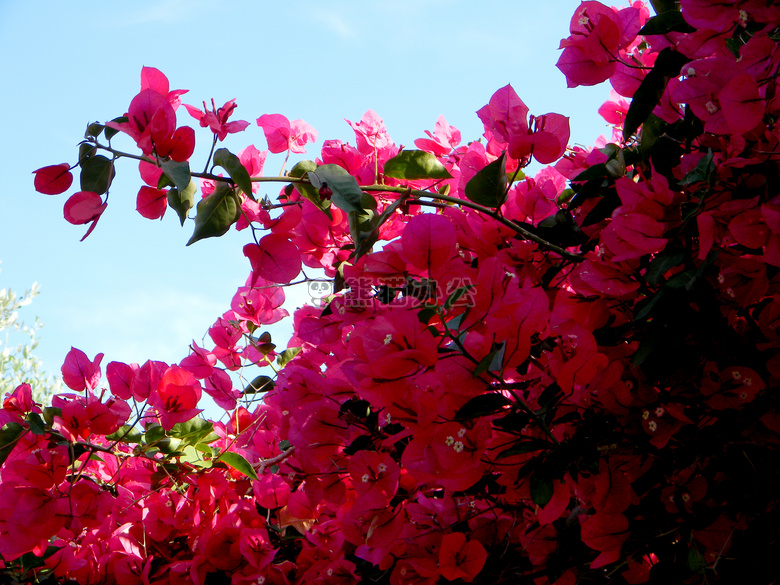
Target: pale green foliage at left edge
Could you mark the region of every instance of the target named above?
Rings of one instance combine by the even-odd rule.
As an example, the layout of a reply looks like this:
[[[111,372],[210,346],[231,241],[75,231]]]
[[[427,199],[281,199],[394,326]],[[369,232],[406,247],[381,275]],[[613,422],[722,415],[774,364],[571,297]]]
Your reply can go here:
[[[52,395],[60,391],[61,380],[44,372],[42,361],[33,353],[39,343],[38,332],[42,325],[36,316],[33,325],[27,325],[19,319],[19,310],[30,303],[39,292],[37,282],[21,296],[9,289],[0,289],[0,402],[21,383],[28,383],[32,386],[33,397],[36,402],[47,404]]]

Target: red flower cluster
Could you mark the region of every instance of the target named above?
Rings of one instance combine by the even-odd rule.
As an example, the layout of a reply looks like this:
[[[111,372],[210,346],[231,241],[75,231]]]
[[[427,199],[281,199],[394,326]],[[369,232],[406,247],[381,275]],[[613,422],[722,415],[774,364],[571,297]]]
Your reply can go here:
[[[441,118],[413,152],[398,148],[373,110],[353,124],[357,145],[326,140],[317,161],[300,160],[285,177],[277,203],[255,200],[251,178],[260,175],[266,154],[249,147],[236,156],[222,148],[212,155],[228,176],[189,172],[186,134],[173,117],[178,96],[156,70],[144,69],[141,94],[132,101],[127,121],[108,123],[134,137],[144,156],[139,212],[161,218],[164,189],[186,192],[193,177],[203,179],[192,241],[248,227],[269,232],[243,248],[252,272],[209,332],[210,342],[176,364],[110,362],[106,367],[107,390],[101,388],[101,354],[92,360],[75,348],[66,357],[62,377],[71,391],[41,410],[24,384],[4,400],[0,420],[0,570],[29,583],[39,578],[86,583],[349,583],[432,584],[447,581],[573,585],[578,582],[733,582],[747,574],[758,582],[775,571],[780,482],[776,459],[780,436],[780,272],[780,187],[777,158],[780,9],[763,1],[715,2],[682,0],[681,6],[651,18],[641,1],[619,10],[584,1],[574,16],[559,64],[571,86],[611,81],[617,95],[600,110],[616,131],[590,150],[568,147],[568,119],[555,113],[534,117],[510,85],[498,90],[478,113],[486,141],[460,145],[460,133]],[[336,281],[331,295],[294,312],[294,338],[280,354],[262,327],[284,318],[284,290],[305,266],[321,268]],[[306,123],[276,114],[258,118],[272,152],[298,152],[317,135]],[[71,167],[64,163],[36,171],[35,188],[50,195],[69,189]],[[70,218],[95,222],[105,205],[96,191],[65,205]],[[217,136],[246,127],[226,122],[234,102],[199,118]],[[204,390],[229,413],[229,423],[212,423],[196,416]],[[94,133],[81,165],[111,171],[97,150],[122,155],[97,141]],[[237,391],[233,381],[247,366],[275,366]],[[550,165],[529,178],[518,173],[532,160]]]

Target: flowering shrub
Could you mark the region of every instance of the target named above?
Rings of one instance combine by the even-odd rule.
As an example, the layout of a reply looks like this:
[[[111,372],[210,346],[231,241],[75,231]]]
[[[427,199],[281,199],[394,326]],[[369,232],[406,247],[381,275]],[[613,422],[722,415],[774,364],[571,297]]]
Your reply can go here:
[[[108,362],[71,349],[61,371],[69,390],[42,408],[24,383],[5,399],[0,416],[0,568],[15,580],[91,583],[391,583],[631,583],[770,582],[776,575],[778,504],[780,257],[778,87],[780,7],[762,0],[716,1],[657,2],[654,17],[641,1],[619,10],[586,0],[576,11],[558,65],[572,87],[610,81],[616,93],[599,111],[615,126],[613,136],[590,149],[568,147],[568,119],[558,113],[532,115],[511,86],[498,89],[479,112],[484,138],[467,144],[442,116],[411,151],[398,148],[375,111],[352,123],[357,146],[326,140],[316,160],[300,160],[283,177],[262,176],[268,151],[214,149],[227,134],[248,131],[249,123],[229,120],[237,104],[185,109],[214,135],[206,173],[191,172],[195,132],[176,117],[183,90],[171,91],[163,73],[144,67],[141,88],[122,118],[89,126],[75,166],[64,163],[36,170],[35,188],[50,196],[65,192],[78,170],[81,188],[65,204],[65,219],[93,230],[103,214],[119,158],[137,159],[142,180],[136,207],[144,217],[161,218],[170,206],[183,223],[194,210],[193,242],[248,227],[251,240],[243,249],[252,270],[228,309],[209,330],[210,342],[175,364]],[[293,314],[295,334],[281,353],[262,327],[285,318],[284,291],[305,266],[320,268],[336,282],[333,294]],[[257,119],[272,153],[303,154],[317,132],[303,121],[267,113]],[[204,391],[230,414],[228,423],[206,421],[197,407]],[[268,368],[243,389],[235,389],[229,373],[251,366]],[[135,140],[141,154],[119,152],[111,143],[119,131]],[[275,202],[257,194],[264,181],[284,184]],[[534,159],[547,166],[531,178],[522,172]]]

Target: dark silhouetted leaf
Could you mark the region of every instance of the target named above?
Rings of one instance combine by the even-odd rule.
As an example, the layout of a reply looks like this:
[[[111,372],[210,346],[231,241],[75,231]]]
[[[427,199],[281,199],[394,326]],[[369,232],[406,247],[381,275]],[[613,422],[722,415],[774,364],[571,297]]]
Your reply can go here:
[[[490,392],[472,398],[457,411],[455,418],[460,420],[480,417],[490,415],[502,410],[506,406],[511,404],[510,400],[500,393]]]
[[[223,236],[229,229],[231,225],[237,221],[240,214],[240,208],[235,194],[226,182],[219,181],[214,192],[206,198],[197,203],[197,213],[195,219],[195,229],[192,236],[188,242],[188,246],[204,238]]]
[[[500,157],[487,165],[476,174],[466,185],[465,190],[465,194],[468,199],[478,204],[493,208],[498,208],[504,203],[506,195],[508,181],[506,175],[506,153],[502,153]]]
[[[331,191],[331,202],[343,211],[361,211],[361,201],[363,193],[356,179],[340,166],[332,164],[319,166],[314,172],[308,172],[308,177],[314,188],[321,192],[327,190]]]
[[[670,79],[678,76],[683,65],[688,62],[689,58],[668,46],[660,52],[651,71],[646,76],[633,96],[624,124],[623,136],[625,140],[635,133],[639,127],[650,115],[659,102]]]
[[[113,162],[103,155],[96,155],[81,161],[80,185],[82,191],[90,191],[101,195],[107,192],[114,177],[115,173]]]
[[[664,35],[671,32],[675,32],[690,33],[696,30],[685,21],[681,12],[674,10],[670,10],[658,14],[649,19],[645,25],[640,30],[638,34],[643,36],[652,35]]]

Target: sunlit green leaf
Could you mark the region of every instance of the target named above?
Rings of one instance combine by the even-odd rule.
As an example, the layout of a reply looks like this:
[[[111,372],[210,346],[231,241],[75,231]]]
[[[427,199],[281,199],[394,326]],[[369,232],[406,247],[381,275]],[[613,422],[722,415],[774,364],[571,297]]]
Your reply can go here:
[[[228,451],[223,453],[219,457],[219,461],[223,462],[247,476],[253,479],[258,479],[255,471],[247,460],[238,453]]]
[[[289,348],[284,351],[277,356],[277,363],[280,368],[284,367],[291,360],[300,352],[302,348],[298,347],[293,348]]]
[[[432,154],[428,152],[417,150],[404,150],[394,157],[388,160],[384,166],[384,175],[387,177],[409,180],[434,179],[447,179],[452,177],[443,164]]]
[[[114,433],[107,436],[106,439],[113,441],[119,441],[127,443],[140,443],[143,438],[143,433],[137,428],[127,425],[123,425]]]

